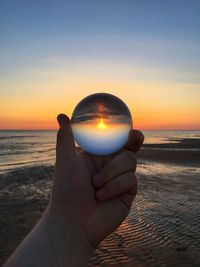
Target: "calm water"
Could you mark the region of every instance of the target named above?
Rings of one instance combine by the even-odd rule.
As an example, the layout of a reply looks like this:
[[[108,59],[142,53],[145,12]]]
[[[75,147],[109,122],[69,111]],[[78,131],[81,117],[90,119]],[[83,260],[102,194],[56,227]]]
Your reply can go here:
[[[24,166],[38,165],[45,164],[53,164],[55,161],[56,132],[57,131],[6,131],[2,130],[4,131],[0,131],[0,172],[5,171]],[[199,145],[194,144],[194,140],[200,139],[200,131],[144,131],[145,137],[145,145],[151,145],[156,144],[156,149],[160,147],[161,148],[165,145],[164,149],[199,149]],[[180,141],[188,138],[192,140],[188,142],[186,146],[184,142],[180,144]],[[179,146],[166,146],[166,143],[175,144],[179,144]]]

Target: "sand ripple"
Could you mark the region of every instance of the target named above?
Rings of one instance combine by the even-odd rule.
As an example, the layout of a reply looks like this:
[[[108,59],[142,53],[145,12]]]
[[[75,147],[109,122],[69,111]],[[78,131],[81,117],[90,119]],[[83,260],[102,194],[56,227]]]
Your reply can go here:
[[[108,266],[155,267],[200,267],[200,188],[199,169],[197,168],[172,166],[145,163],[138,166],[139,190],[138,195],[133,204],[130,214],[116,232],[107,237],[100,245],[91,261],[89,266],[99,266],[104,267]],[[0,257],[2,263],[30,230],[41,215],[48,202],[52,182],[53,170],[53,166],[40,166],[42,167],[25,168],[0,176],[0,210],[1,214],[0,219]]]
[[[155,167],[143,165],[139,167],[139,174],[140,190],[129,215],[125,221],[116,232],[110,235],[106,240],[102,242],[89,266],[121,266],[154,267],[158,266],[169,267],[199,267],[200,265],[200,199],[200,184],[199,173],[194,170],[189,169],[181,170],[172,167],[167,173],[159,175],[159,169],[163,166]]]

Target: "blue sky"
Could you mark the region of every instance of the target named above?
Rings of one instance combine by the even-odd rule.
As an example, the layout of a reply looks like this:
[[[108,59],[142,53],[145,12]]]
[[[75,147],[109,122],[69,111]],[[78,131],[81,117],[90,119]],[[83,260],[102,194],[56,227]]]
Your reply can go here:
[[[17,0],[11,1],[7,0],[0,3],[0,31],[1,37],[0,52],[3,59],[1,66],[1,70],[11,70],[12,66],[16,70],[16,65],[21,62],[26,65],[33,64],[38,60],[45,64],[45,58],[58,59],[97,59],[108,58],[114,61],[132,62],[133,61],[140,65],[164,66],[186,68],[190,68],[194,71],[199,68],[200,12],[200,1],[145,1],[141,0],[123,1],[116,0],[112,1],[36,1],[25,1]]]

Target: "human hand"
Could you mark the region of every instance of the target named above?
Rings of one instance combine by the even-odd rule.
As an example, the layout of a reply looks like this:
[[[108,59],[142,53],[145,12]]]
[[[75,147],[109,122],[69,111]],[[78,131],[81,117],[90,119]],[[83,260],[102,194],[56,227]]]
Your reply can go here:
[[[49,218],[67,229],[78,232],[83,242],[94,249],[105,237],[116,229],[122,222],[128,214],[133,200],[137,192],[137,180],[135,175],[136,165],[136,158],[135,154],[139,149],[143,142],[144,138],[143,134],[139,131],[135,130],[130,131],[128,143],[121,151],[109,156],[96,156],[83,151],[75,146],[74,139],[72,133],[70,121],[66,115],[60,114],[57,119],[60,126],[57,136],[56,159],[55,175],[54,180],[51,200],[46,213]]]

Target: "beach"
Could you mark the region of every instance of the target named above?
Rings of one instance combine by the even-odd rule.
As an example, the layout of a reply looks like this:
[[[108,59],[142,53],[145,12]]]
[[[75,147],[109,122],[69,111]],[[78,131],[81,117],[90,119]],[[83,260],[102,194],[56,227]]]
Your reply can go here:
[[[170,150],[149,148],[148,146],[143,148],[138,157],[138,164],[137,173],[139,184],[139,190],[129,215],[121,226],[101,243],[90,262],[89,266],[142,266],[140,267],[150,266],[154,267],[159,266],[189,266],[196,267],[200,265],[199,255],[200,251],[200,199],[199,194],[200,190],[199,167],[200,151],[176,151]],[[1,173],[0,178],[0,209],[1,213],[0,220],[0,263],[2,264],[37,222],[48,203],[51,189],[54,170],[54,164],[42,164],[35,166],[28,166]]]

